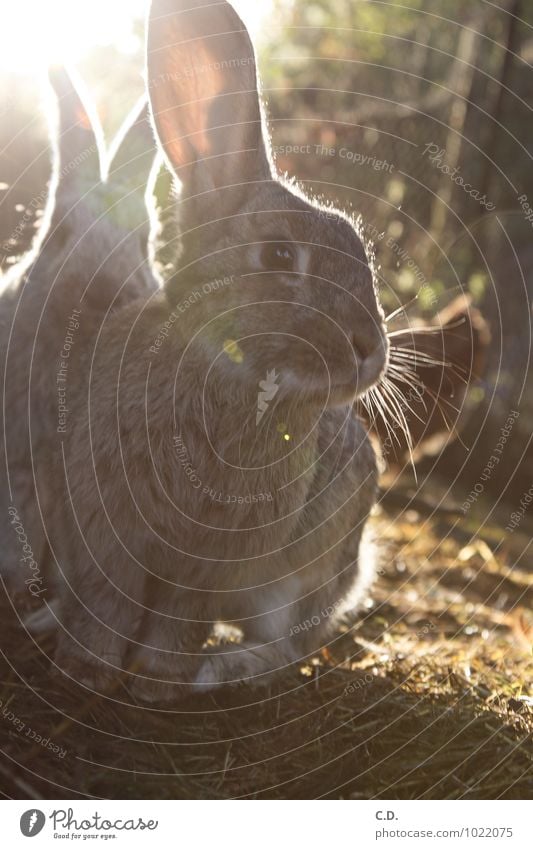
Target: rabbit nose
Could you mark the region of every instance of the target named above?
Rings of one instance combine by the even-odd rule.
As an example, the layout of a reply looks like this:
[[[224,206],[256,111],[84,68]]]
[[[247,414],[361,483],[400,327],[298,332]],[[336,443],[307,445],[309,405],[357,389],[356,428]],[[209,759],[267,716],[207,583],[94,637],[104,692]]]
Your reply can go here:
[[[352,334],[352,345],[357,356],[363,362],[368,359],[374,357],[384,350],[383,334],[381,329],[373,328],[373,332],[358,331]]]
[[[358,361],[357,367],[358,373],[358,390],[360,394],[379,382],[386,367],[388,356],[388,339],[381,328],[374,327],[372,332],[352,334],[352,345]]]

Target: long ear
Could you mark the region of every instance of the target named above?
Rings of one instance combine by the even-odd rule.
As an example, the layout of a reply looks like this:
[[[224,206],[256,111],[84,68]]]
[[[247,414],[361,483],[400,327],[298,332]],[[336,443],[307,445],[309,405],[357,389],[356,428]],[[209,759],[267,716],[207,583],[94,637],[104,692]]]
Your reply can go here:
[[[144,196],[150,175],[157,153],[156,143],[153,129],[151,123],[147,99],[144,95],[133,109],[121,128],[109,150],[107,179],[111,183],[119,183],[126,190],[132,192],[139,191]]]
[[[154,122],[160,142],[169,164],[182,182],[184,197],[256,180],[271,179],[271,172],[264,139],[254,51],[246,28],[232,7],[223,0],[153,0],[149,17],[147,53],[149,95]]]
[[[490,339],[489,327],[477,309],[472,307],[468,296],[460,296],[438,315],[433,326],[406,329],[390,335],[391,363],[394,368],[389,371],[388,377],[407,401],[401,407],[411,435],[414,457],[436,453],[458,435],[458,420],[461,414],[467,392],[476,379],[482,377],[485,367]],[[400,428],[395,428],[393,437],[388,433],[384,422],[377,420],[376,427],[389,459],[403,462],[408,454],[408,443]]]
[[[59,155],[59,193],[81,182],[95,184],[101,180],[100,154],[103,149],[103,132],[96,112],[80,80],[74,72],[62,66],[56,66],[49,69],[49,79],[57,99],[58,109],[58,138],[57,142]]]

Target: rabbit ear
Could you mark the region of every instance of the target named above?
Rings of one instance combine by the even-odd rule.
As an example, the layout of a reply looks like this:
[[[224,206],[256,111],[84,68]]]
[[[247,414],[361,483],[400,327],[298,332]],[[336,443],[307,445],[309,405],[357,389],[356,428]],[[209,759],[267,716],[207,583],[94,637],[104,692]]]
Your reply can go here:
[[[255,180],[271,179],[271,171],[265,145],[253,47],[246,28],[232,7],[223,0],[152,0],[148,30],[148,87],[153,118],[158,136],[169,163],[182,182],[184,195],[189,196]]]
[[[83,88],[81,81],[74,73],[61,66],[49,68],[49,80],[57,98],[59,115],[58,138],[58,145],[60,161],[59,168],[59,191],[82,177],[85,182],[97,183],[101,178],[100,153],[103,148],[103,132],[96,112]]]
[[[144,195],[157,152],[154,134],[151,123],[147,100],[144,95],[133,109],[116,137],[109,151],[108,182],[118,181],[123,187],[129,187],[131,191],[138,190]]]

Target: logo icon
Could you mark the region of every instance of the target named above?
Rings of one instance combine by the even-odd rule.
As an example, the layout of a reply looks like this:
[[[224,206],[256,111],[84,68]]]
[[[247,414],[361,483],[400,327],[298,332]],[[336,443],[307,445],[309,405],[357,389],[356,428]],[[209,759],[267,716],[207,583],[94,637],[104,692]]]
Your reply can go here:
[[[267,411],[269,403],[273,400],[280,388],[277,382],[279,377],[275,370],[267,372],[266,380],[264,380],[259,383],[259,387],[262,391],[258,395],[258,409],[256,419],[256,425],[258,425]]]
[[[25,812],[20,819],[20,828],[23,835],[27,837],[33,837],[39,834],[42,830],[45,824],[46,820],[45,814],[41,811],[37,809],[32,809]]]

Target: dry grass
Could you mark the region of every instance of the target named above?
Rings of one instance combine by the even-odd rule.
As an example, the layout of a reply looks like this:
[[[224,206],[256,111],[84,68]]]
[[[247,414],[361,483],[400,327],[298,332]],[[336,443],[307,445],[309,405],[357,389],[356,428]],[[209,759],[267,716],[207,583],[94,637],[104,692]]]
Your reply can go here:
[[[387,542],[382,573],[365,616],[353,625],[346,625],[328,651],[299,670],[290,671],[273,691],[250,691],[244,687],[182,702],[174,712],[132,708],[122,704],[120,690],[112,701],[89,698],[84,690],[51,678],[47,658],[24,635],[11,612],[4,613],[5,653],[2,672],[0,726],[4,756],[0,764],[0,788],[6,797],[60,798],[93,797],[114,798],[389,798],[460,799],[533,798],[533,697],[532,616],[533,570],[525,552],[531,535],[516,533],[504,547],[498,544],[498,531],[488,528],[472,544],[467,527],[446,513],[427,520],[410,511],[402,516],[384,513],[375,520]],[[67,751],[63,759],[25,736],[28,727]],[[4,712],[12,711],[24,729],[20,732]]]

